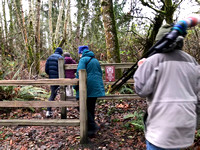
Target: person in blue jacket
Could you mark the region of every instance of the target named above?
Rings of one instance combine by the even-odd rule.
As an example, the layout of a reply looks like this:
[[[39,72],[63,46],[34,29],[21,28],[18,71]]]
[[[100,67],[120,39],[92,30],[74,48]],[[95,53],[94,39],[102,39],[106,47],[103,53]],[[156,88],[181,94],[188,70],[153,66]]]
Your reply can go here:
[[[63,52],[62,48],[58,47],[57,49],[56,47],[55,53],[48,57],[48,58],[45,65],[45,71],[48,76],[49,74],[49,78],[52,79],[59,78],[58,65],[58,60],[59,58],[63,58],[62,56]],[[56,97],[59,86],[58,85],[54,85],[50,87],[51,89],[51,94],[49,100],[50,101],[54,101],[55,97]],[[47,108],[46,117],[52,117],[53,113],[52,115],[51,107],[49,107]]]
[[[97,98],[98,97],[106,96],[105,95],[105,91],[102,76],[102,72],[101,67],[99,62],[95,57],[94,53],[93,52],[89,50],[88,46],[79,46],[78,51],[79,54],[81,58],[80,58],[76,74],[76,78],[79,78],[79,70],[82,69],[86,69],[87,75],[87,102],[88,120],[88,136],[92,136],[93,135],[98,131],[100,127],[96,124],[95,119],[95,106]],[[79,99],[79,89],[74,88],[76,89],[76,98]]]

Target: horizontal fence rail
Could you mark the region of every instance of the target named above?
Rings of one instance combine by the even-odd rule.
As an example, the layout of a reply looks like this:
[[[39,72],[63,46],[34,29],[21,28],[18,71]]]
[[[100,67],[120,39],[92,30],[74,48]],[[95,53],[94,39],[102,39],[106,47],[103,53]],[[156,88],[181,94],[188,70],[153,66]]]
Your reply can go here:
[[[107,95],[102,97],[98,97],[97,100],[113,100],[128,99],[134,99],[132,100],[137,99],[145,99],[140,97],[136,94],[126,94],[116,95],[112,94],[114,95]],[[72,101],[76,101],[76,97],[74,96],[67,96],[67,98],[66,96],[67,100]]]
[[[77,85],[79,80],[77,79],[69,79],[61,78],[59,79],[45,79],[29,80],[0,80],[0,86],[13,86],[22,85],[20,86],[27,85]]]
[[[77,119],[51,119],[45,120],[33,119],[29,120],[23,119],[7,119],[5,120],[0,120],[0,125],[3,126],[78,126],[80,125],[80,121]]]
[[[37,107],[35,108],[44,107],[75,107],[79,106],[77,101],[1,101],[0,103],[0,107]]]
[[[105,63],[107,64],[102,63],[100,64],[102,69],[103,68],[106,66],[114,66],[116,70],[117,69],[123,69],[130,68],[135,64],[133,63],[129,62],[131,63]],[[77,69],[78,64],[65,64],[65,68],[66,70],[71,69]]]

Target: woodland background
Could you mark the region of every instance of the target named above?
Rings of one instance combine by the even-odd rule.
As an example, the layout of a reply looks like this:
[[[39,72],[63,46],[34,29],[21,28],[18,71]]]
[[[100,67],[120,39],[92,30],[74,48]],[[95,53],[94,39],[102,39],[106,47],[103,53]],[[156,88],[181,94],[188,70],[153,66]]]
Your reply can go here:
[[[70,52],[73,58],[78,62],[78,46],[83,45],[89,45],[90,49],[95,53],[97,59],[102,63],[136,62],[155,42],[155,37],[162,24],[167,23],[172,24],[185,17],[190,13],[200,13],[200,0],[0,0],[0,79],[29,79],[46,78],[43,68],[46,60],[54,51],[56,47],[62,47],[65,52]],[[89,146],[92,149],[145,149],[145,143],[143,134],[142,117],[142,113],[146,106],[145,100],[125,101],[121,100],[117,102],[107,101],[102,101],[98,102],[97,110],[98,122],[105,122],[104,126],[98,134],[97,138],[91,139],[93,144]],[[64,149],[71,149],[68,147],[74,147],[74,149],[80,149],[78,128],[58,128],[54,127],[50,128],[40,127],[15,127],[1,127],[0,134],[1,149]],[[49,96],[49,87],[29,87],[0,87],[0,100],[47,100]],[[196,26],[188,30],[188,34],[185,38],[184,50],[194,56],[199,63],[200,61],[200,26]],[[0,118],[36,118],[43,119],[45,109],[13,109],[6,109],[0,108]],[[129,86],[125,86],[117,93],[134,93],[133,89]],[[199,143],[200,131],[197,131],[195,142],[191,149],[198,148]],[[55,108],[54,118],[59,118],[59,109]],[[78,112],[71,110],[70,116],[77,117]],[[117,72],[116,78],[121,77],[121,72]]]

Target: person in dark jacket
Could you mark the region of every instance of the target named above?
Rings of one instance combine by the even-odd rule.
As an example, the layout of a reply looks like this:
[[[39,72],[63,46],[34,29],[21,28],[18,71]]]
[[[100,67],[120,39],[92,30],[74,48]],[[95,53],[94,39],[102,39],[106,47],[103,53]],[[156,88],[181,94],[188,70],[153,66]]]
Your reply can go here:
[[[58,65],[58,60],[59,58],[63,58],[62,56],[63,52],[62,48],[58,47],[57,49],[56,47],[55,53],[50,56],[49,57],[46,62],[45,67],[45,71],[48,76],[49,74],[49,78],[52,79],[59,78]],[[59,86],[55,85],[50,87],[51,89],[51,94],[49,100],[50,101],[54,101],[55,97],[56,97]],[[51,117],[53,115],[51,109],[51,107],[49,107],[47,108],[46,117]]]
[[[65,78],[70,78],[71,79],[75,78],[76,69],[68,69],[70,70],[65,70]],[[64,55],[65,60],[65,64],[76,64],[75,60],[74,60],[70,57],[70,53],[69,52],[65,52]],[[66,95],[69,96],[73,96],[73,89],[72,85],[68,85],[66,88]]]
[[[100,127],[96,124],[95,119],[95,106],[97,98],[98,97],[106,96],[105,95],[105,91],[102,76],[102,72],[101,67],[99,62],[95,57],[94,53],[93,52],[89,50],[88,46],[79,46],[79,50],[78,52],[81,57],[81,58],[78,65],[76,74],[76,78],[79,78],[79,70],[82,69],[86,69],[87,75],[87,102],[88,120],[88,136],[92,136],[93,135],[98,131]],[[76,98],[79,99],[79,89],[76,89]]]

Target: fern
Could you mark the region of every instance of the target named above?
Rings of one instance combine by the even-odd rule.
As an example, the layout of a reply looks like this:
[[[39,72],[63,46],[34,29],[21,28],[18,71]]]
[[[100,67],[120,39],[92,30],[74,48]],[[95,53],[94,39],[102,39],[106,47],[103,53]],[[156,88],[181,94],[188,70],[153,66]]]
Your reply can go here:
[[[141,111],[137,112],[136,110],[133,114],[130,114],[124,115],[124,119],[130,119],[130,121],[129,121],[125,124],[125,128],[126,126],[127,128],[131,125],[129,124],[133,125],[135,130],[142,131],[144,130],[143,117],[143,112]]]
[[[34,100],[32,99],[37,100],[44,100],[48,98],[49,97],[49,93],[47,92],[43,89],[38,87],[29,86],[25,86],[21,88],[18,93],[18,100],[22,99],[25,100]]]

